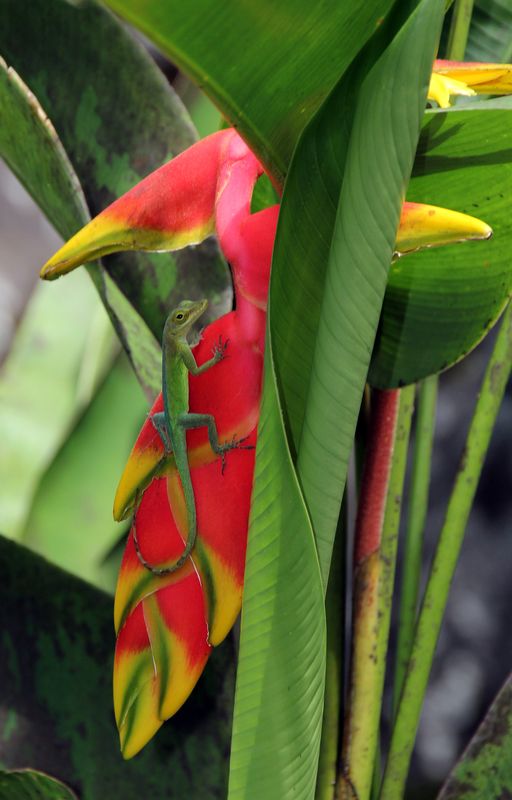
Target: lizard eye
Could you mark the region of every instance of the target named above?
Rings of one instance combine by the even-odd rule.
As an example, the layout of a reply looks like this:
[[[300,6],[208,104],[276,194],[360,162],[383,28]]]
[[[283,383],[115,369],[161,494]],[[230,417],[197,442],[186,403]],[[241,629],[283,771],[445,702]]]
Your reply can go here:
[[[180,312],[181,313],[176,314],[176,320],[182,320],[184,318],[184,314]]]

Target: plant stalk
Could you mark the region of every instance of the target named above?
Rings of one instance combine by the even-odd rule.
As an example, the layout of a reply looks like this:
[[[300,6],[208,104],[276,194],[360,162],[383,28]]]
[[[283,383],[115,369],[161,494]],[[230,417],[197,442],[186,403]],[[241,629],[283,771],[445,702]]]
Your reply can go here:
[[[425,693],[450,586],[456,566],[466,526],[494,425],[512,365],[512,306],[508,304],[484,378],[477,402],[438,544],[418,621],[411,657],[399,706],[381,793],[381,800],[395,800],[402,797]]]
[[[463,60],[467,42],[471,22],[474,0],[456,0],[453,12],[452,21],[450,29],[447,50],[447,59],[460,61]]]
[[[430,376],[419,385],[415,440],[408,517],[403,562],[403,570],[401,588],[393,701],[393,719],[395,716],[410,655],[416,622],[422,558],[423,537],[428,505],[428,501],[438,384],[438,376]]]

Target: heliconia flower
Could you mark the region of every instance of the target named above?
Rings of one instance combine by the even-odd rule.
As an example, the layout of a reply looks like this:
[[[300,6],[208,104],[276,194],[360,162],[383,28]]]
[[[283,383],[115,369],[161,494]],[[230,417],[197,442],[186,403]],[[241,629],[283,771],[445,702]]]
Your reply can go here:
[[[172,456],[168,456],[150,419],[146,420],[120,480],[114,504],[115,519],[123,519],[135,510],[134,521],[122,562],[115,598],[116,649],[114,673],[114,704],[123,755],[128,758],[136,754],[191,693],[213,647],[225,638],[240,611],[255,450],[234,450],[227,453],[225,474],[210,449],[205,429],[190,430],[187,439],[190,468],[197,510],[197,540],[189,560],[177,571],[158,577],[143,566],[134,547],[133,526],[143,555],[151,564],[172,564],[182,552],[187,532],[187,516],[180,481]],[[266,306],[272,251],[279,209],[277,205],[251,215],[250,206],[254,184],[264,170],[233,128],[208,136],[156,171],[106,209],[65,244],[42,269],[42,276],[52,279],[89,260],[113,251],[130,249],[153,250],[173,249],[195,242],[216,231],[222,251],[231,266],[237,307],[207,327],[193,352],[199,365],[208,359],[220,335],[228,342],[227,358],[200,376],[190,376],[190,411],[214,415],[221,440],[247,436],[247,444],[256,444],[263,361]],[[490,229],[480,220],[436,207],[405,203],[397,235],[396,254],[405,254],[418,248],[490,235]],[[149,415],[162,410],[162,396],[158,397]]]
[[[434,62],[432,74],[428,92],[428,99],[435,101],[442,109],[450,106],[450,100],[452,96],[473,96],[477,94],[505,95],[512,92],[512,65],[475,62],[459,62],[438,59]]]

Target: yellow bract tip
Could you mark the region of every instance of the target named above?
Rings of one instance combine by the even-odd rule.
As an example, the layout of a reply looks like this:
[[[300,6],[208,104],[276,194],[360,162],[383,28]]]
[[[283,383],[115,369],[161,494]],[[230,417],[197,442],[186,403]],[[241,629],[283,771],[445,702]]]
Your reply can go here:
[[[165,465],[165,461],[174,464],[173,458],[164,455],[162,450],[150,447],[140,450],[135,447],[130,455],[118,485],[115,496],[113,508],[113,516],[115,521],[121,521],[127,518],[133,510],[137,499],[155,476],[161,472]]]
[[[425,248],[460,242],[468,240],[487,239],[492,235],[492,228],[480,219],[455,211],[439,207],[423,204],[409,203],[405,202],[403,206],[396,242],[396,252],[401,255]]]
[[[152,687],[146,685],[134,702],[134,706],[130,710],[119,730],[120,747],[123,758],[128,760],[137,755],[152,738],[162,725],[163,721],[155,713],[152,707]]]
[[[40,277],[46,280],[53,280],[83,264],[95,260],[100,257],[116,251],[131,249],[133,235],[128,234],[124,225],[110,217],[100,215],[82,228],[57,251],[46,263],[41,269]]]

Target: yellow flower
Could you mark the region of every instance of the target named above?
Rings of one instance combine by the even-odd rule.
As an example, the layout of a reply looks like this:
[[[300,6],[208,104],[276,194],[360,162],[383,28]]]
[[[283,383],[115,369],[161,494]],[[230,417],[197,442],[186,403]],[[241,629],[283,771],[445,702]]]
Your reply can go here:
[[[474,62],[461,62],[441,60],[436,60],[434,64],[427,99],[435,102],[442,108],[448,108],[451,104],[450,100],[452,96],[472,96],[478,94],[506,95],[512,92],[512,65]]]

